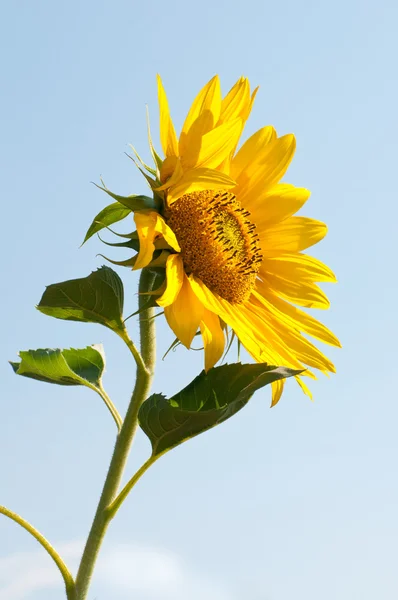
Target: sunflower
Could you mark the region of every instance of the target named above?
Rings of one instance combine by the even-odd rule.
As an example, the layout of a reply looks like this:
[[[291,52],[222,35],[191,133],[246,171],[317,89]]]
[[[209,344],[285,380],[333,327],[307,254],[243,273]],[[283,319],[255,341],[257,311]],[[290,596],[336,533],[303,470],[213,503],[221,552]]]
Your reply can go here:
[[[150,144],[156,165],[146,176],[159,203],[159,210],[137,211],[134,216],[140,245],[134,268],[141,269],[151,264],[155,248],[163,248],[165,275],[164,285],[157,292],[157,304],[163,308],[168,324],[180,342],[188,349],[199,330],[203,339],[205,370],[212,368],[223,355],[230,329],[255,361],[285,366],[302,371],[302,375],[316,379],[313,369],[326,373],[335,371],[333,363],[304,336],[311,336],[328,344],[339,346],[339,341],[331,331],[299,307],[327,309],[329,301],[317,282],[336,282],[333,272],[320,261],[302,252],[325,237],[327,229],[324,223],[294,214],[303,206],[310,194],[309,190],[280,182],[292,159],[296,146],[294,134],[279,136],[271,125],[260,129],[237,149],[257,91],[251,93],[248,79],[241,77],[223,99],[219,79],[216,75],[199,92],[188,113],[178,139],[170,114],[168,102],[160,77],[158,77],[158,96],[160,111],[160,136],[164,159],[159,157]],[[280,399],[284,384],[283,380],[273,383],[272,406]],[[300,376],[295,378],[307,396],[312,395]]]

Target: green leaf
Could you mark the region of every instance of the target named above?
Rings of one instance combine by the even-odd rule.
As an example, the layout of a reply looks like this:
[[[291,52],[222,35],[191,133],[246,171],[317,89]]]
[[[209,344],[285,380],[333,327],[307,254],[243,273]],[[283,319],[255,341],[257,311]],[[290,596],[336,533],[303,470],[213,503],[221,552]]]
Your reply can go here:
[[[108,189],[102,181],[102,186],[95,184],[94,185],[103,191],[104,191],[115,200],[124,206],[132,211],[135,211],[152,209],[156,210],[156,204],[153,198],[143,195],[131,195],[126,197],[115,194]]]
[[[104,228],[125,218],[131,213],[131,209],[128,208],[122,205],[118,202],[116,202],[109,205],[102,210],[94,219],[88,230],[84,239],[83,244],[89,239],[96,233],[100,231]]]
[[[99,323],[115,330],[123,329],[123,309],[124,297],[123,284],[119,276],[108,266],[103,266],[96,271],[92,272],[87,278],[76,279],[50,285],[46,289],[37,307],[44,314],[61,319],[77,321]]]
[[[20,362],[10,362],[15,374],[50,383],[69,386],[82,385],[99,390],[101,389],[101,378],[105,368],[105,357],[102,345],[95,345],[80,349],[43,349],[23,351],[19,352]]]
[[[184,389],[169,399],[165,398],[162,394],[152,394],[142,405],[139,412],[139,421],[141,427],[150,440],[152,445],[153,455],[157,455],[173,448],[185,441],[225,421],[245,406],[255,391],[277,380],[296,375],[302,372],[282,367],[277,367],[264,364],[247,364],[235,363],[210,369],[207,374],[203,371]]]

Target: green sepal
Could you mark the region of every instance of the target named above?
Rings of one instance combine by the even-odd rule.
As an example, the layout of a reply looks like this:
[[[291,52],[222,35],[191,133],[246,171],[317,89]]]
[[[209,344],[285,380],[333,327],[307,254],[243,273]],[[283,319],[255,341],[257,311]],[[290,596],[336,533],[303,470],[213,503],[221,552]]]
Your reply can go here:
[[[246,364],[236,363],[213,368],[209,370],[207,374],[203,370],[188,386],[168,400],[163,394],[152,394],[142,405],[139,412],[139,422],[141,427],[150,440],[154,457],[177,446],[183,442],[221,423],[235,414],[245,406],[255,391],[278,380],[296,375],[302,372],[287,368],[271,366],[264,364]]]
[[[68,386],[83,385],[101,390],[101,378],[105,368],[105,357],[102,345],[98,344],[81,349],[42,349],[23,351],[19,352],[20,362],[9,362],[16,374],[49,383]]]
[[[160,183],[158,179],[154,179],[147,174],[139,165],[133,157],[126,153],[126,156],[131,160],[132,160],[136,167],[144,177],[147,181],[151,189],[153,189],[161,184]]]
[[[138,237],[138,233],[135,237],[128,236],[129,239],[127,241],[112,243],[106,241],[101,238],[100,238],[103,243],[108,246],[115,247],[126,248],[131,249],[139,253],[140,245]],[[123,237],[127,237],[127,236],[123,236]]]
[[[101,180],[102,186],[94,183],[95,186],[104,191],[115,200],[133,212],[135,211],[146,210],[150,209],[155,210],[157,209],[156,204],[153,198],[143,195],[131,195],[126,197],[115,194],[108,189]]]
[[[162,167],[163,161],[156,151],[152,144],[150,144],[150,147],[152,155],[157,166],[158,171],[160,171],[161,167]]]
[[[140,164],[154,177],[157,178],[157,171],[145,163],[140,156],[135,148],[130,143],[129,145],[130,147],[133,151]],[[127,153],[126,152],[126,156],[132,160],[136,164],[135,160],[132,156]]]
[[[119,330],[124,329],[122,313],[123,315],[124,293],[122,279],[109,267],[103,266],[86,277],[49,285],[46,289],[37,307],[39,311],[47,315],[60,319],[85,322],[99,323],[113,330]]]
[[[113,229],[108,228],[112,233],[118,237],[128,239],[134,239],[138,240],[138,233],[135,229],[134,231],[127,234],[122,234],[112,230]]]
[[[148,106],[147,108],[146,115],[147,119],[147,123],[148,137],[150,149],[152,156],[157,167],[158,173],[162,167],[163,161],[156,151],[153,144],[152,139],[150,128],[150,123]]]
[[[132,210],[124,206],[118,202],[116,202],[109,205],[102,210],[94,219],[87,232],[82,245],[96,233],[102,230],[102,229],[122,220],[128,216]]]
[[[134,266],[137,258],[137,256],[134,256],[130,258],[124,260],[118,261],[112,259],[102,254],[97,255],[100,256],[112,264],[118,266],[131,268],[131,270]]]

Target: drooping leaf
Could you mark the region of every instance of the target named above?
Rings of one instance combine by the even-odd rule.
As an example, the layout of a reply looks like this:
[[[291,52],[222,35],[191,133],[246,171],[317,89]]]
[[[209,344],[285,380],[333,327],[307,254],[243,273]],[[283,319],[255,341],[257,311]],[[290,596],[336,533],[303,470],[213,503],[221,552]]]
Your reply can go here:
[[[139,421],[141,427],[150,440],[152,445],[153,455],[158,455],[207,430],[223,422],[235,414],[245,406],[255,391],[277,380],[296,375],[301,372],[283,367],[278,367],[261,364],[247,364],[235,363],[210,369],[207,374],[203,370],[188,386],[168,400],[163,394],[152,394],[142,405],[139,412]]]
[[[125,218],[131,213],[131,209],[124,206],[118,202],[116,202],[109,205],[102,210],[94,219],[88,230],[84,239],[83,244],[89,239],[96,233],[100,231],[104,228]]]
[[[55,384],[71,386],[76,385],[84,385],[91,388],[101,389],[101,378],[105,368],[105,357],[102,345],[95,345],[80,349],[43,349],[23,351],[19,352],[20,362],[9,362],[16,374],[42,381]]]
[[[123,329],[123,309],[124,297],[123,284],[119,276],[108,266],[103,266],[86,277],[54,284],[47,287],[37,307],[44,314],[61,319],[77,321],[99,323],[115,330]]]

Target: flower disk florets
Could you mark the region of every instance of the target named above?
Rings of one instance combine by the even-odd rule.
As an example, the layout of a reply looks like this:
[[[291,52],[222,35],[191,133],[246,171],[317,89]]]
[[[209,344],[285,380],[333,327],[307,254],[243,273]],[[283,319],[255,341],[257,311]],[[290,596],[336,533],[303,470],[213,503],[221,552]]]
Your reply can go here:
[[[236,304],[247,300],[251,293],[261,264],[262,257],[255,225],[250,219],[250,212],[241,207],[234,194],[227,191],[204,190],[187,194],[180,198],[169,207],[165,216],[168,224],[174,232],[181,247],[181,253],[186,273],[195,275],[212,291],[231,303]]]

